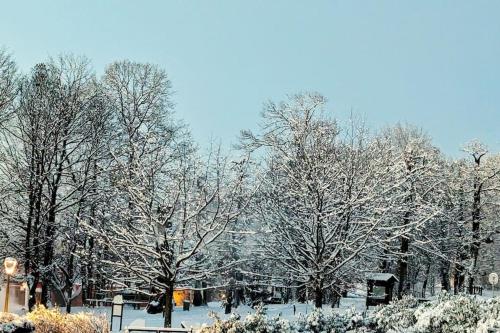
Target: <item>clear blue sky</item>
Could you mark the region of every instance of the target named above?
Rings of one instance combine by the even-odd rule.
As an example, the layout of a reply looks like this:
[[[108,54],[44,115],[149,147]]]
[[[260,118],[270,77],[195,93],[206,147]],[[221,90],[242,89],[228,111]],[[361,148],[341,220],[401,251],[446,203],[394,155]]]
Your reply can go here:
[[[48,56],[68,52],[85,55],[91,59],[99,74],[112,60],[125,59],[156,63],[165,68],[173,81],[177,115],[189,124],[196,140],[202,144],[213,137],[225,143],[235,142],[240,129],[256,127],[263,102],[269,99],[282,100],[287,94],[308,90],[319,91],[329,99],[329,106],[342,120],[352,110],[364,116],[369,126],[375,128],[401,121],[424,127],[444,153],[460,157],[459,146],[474,138],[482,139],[494,151],[500,151],[500,1],[346,1],[237,1],[233,0],[223,1],[103,1],[20,1],[2,1],[0,8],[0,43],[13,53],[21,69],[25,71]]]

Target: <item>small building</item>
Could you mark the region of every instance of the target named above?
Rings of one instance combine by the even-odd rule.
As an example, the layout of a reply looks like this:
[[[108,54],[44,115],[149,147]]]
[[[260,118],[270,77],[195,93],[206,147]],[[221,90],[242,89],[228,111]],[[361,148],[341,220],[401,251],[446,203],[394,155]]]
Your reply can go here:
[[[388,273],[369,273],[366,275],[367,283],[367,288],[366,307],[373,306],[384,304],[389,304],[393,297],[393,291],[395,283],[400,281],[392,274]]]
[[[28,308],[28,296],[29,292],[26,288],[26,284],[18,281],[10,282],[9,293],[9,312],[18,314],[22,314],[26,312]],[[2,309],[5,303],[6,293],[6,284],[2,284],[0,287],[0,302]]]

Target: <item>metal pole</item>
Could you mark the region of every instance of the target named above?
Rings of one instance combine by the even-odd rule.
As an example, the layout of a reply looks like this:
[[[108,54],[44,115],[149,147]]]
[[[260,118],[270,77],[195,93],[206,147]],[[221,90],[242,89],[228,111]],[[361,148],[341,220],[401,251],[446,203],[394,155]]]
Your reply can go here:
[[[122,329],[122,324],[123,316],[124,304],[121,304],[120,319],[120,324],[119,328],[121,332]]]
[[[113,325],[114,311],[114,303],[112,303],[111,315],[110,326],[110,331],[114,330],[113,329]]]
[[[8,312],[9,310],[9,303],[10,285],[10,275],[7,274],[7,282],[6,291],[4,307],[4,312]]]
[[[29,310],[29,288],[27,284],[25,290],[24,288],[25,296],[25,305],[24,303],[26,310]]]

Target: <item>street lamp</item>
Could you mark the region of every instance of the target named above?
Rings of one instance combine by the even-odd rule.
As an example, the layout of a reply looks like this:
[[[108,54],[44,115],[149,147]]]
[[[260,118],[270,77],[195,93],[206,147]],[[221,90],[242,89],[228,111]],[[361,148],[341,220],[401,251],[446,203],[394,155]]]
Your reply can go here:
[[[5,272],[7,276],[7,283],[5,295],[4,312],[8,312],[9,310],[9,304],[10,284],[10,276],[14,274],[17,266],[17,260],[14,258],[7,257],[6,259],[5,257],[4,264]]]

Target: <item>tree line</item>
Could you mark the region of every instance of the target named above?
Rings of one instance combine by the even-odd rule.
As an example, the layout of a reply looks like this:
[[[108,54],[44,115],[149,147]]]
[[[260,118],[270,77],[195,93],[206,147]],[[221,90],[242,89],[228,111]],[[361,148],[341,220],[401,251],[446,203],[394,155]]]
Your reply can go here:
[[[464,145],[464,159],[449,159],[437,149],[424,131],[410,125],[399,125],[372,132],[356,117],[341,123],[328,112],[325,97],[316,93],[299,93],[280,103],[266,102],[258,131],[242,131],[235,150],[228,153],[215,145],[201,150],[191,137],[187,126],[173,115],[172,85],[165,70],[155,65],[128,61],[112,62],[99,78],[85,57],[61,56],[36,65],[27,73],[20,73],[10,54],[0,51],[0,213],[3,220],[0,231],[3,255],[15,256],[21,263],[33,297],[38,281],[43,285],[43,304],[49,300],[49,289],[58,292],[70,312],[74,283],[81,283],[83,299],[109,284],[143,290],[144,286],[166,292],[165,326],[170,326],[172,297],[175,286],[188,284],[200,289],[210,285],[228,288],[228,294],[237,296],[246,287],[271,285],[284,288],[291,298],[313,298],[317,307],[334,298],[369,271],[392,272],[399,278],[398,296],[412,292],[418,284],[424,289],[437,276],[443,289],[470,290],[478,283],[482,250],[498,232],[500,156],[489,152],[478,140]]]

